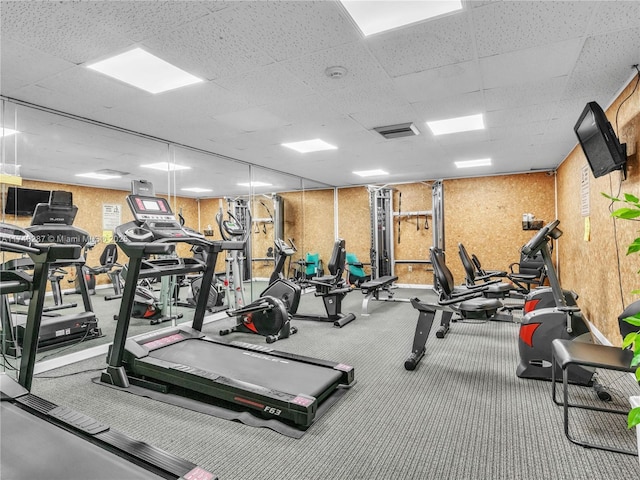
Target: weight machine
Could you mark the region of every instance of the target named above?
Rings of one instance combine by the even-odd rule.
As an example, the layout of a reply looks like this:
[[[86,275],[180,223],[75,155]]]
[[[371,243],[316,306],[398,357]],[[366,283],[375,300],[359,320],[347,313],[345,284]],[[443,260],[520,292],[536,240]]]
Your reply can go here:
[[[395,228],[394,219],[398,218],[398,244],[401,239],[401,226],[402,218],[416,217],[416,225],[419,230],[422,217],[424,217],[424,229],[432,228],[433,245],[444,250],[444,202],[442,181],[438,180],[431,185],[432,191],[432,210],[427,210],[403,212],[401,207],[402,199],[401,191],[399,194],[398,211],[393,210],[393,193],[395,189],[387,186],[377,187],[369,187],[370,203],[371,247],[370,251],[371,273],[371,280],[361,284],[361,290],[365,296],[362,305],[362,315],[369,315],[369,302],[373,300],[410,302],[410,299],[394,298],[392,289],[394,283],[398,278],[395,274],[395,265],[400,264],[430,264],[429,259],[407,259],[399,260],[395,259],[394,251],[395,241],[394,234]],[[432,224],[429,228],[429,216],[432,220]],[[434,285],[436,281],[434,276]]]
[[[421,218],[424,217],[424,229],[431,228],[433,237],[433,246],[440,249],[444,249],[444,208],[443,185],[441,179],[432,183],[432,210],[402,211],[401,206],[402,197],[400,192],[397,212],[393,210],[393,193],[396,189],[387,186],[379,187],[369,187],[370,201],[371,244],[370,256],[372,275],[372,279],[377,279],[386,276],[395,276],[395,264],[429,264],[428,259],[402,260],[396,260],[394,253],[395,240],[394,236],[395,226],[394,219],[398,219],[397,234],[398,244],[401,239],[401,224],[402,218],[416,217],[416,225],[420,226]],[[429,227],[429,217],[431,217],[431,226]]]

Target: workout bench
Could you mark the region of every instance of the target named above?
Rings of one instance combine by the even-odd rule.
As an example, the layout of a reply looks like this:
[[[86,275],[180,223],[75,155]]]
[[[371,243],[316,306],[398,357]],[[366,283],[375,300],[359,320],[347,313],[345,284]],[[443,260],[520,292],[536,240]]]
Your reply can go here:
[[[561,339],[555,339],[552,344],[552,398],[557,405],[562,405],[564,410],[564,431],[566,436],[571,442],[584,447],[597,449],[637,456],[637,450],[631,451],[605,445],[592,443],[582,440],[578,440],[569,433],[569,407],[626,415],[628,414],[628,410],[613,409],[582,404],[570,404],[568,397],[568,370],[572,365],[589,367],[633,373],[637,367],[630,367],[633,352],[616,347]],[[563,394],[561,402],[556,399],[556,366],[561,368],[563,379]]]
[[[361,283],[360,287],[362,292],[365,296],[362,303],[362,311],[361,315],[365,316],[369,316],[369,303],[372,299],[376,300],[389,301],[393,301],[393,294],[390,287],[394,282],[398,280],[397,276],[388,275]],[[386,292],[386,297],[380,299],[380,291]]]

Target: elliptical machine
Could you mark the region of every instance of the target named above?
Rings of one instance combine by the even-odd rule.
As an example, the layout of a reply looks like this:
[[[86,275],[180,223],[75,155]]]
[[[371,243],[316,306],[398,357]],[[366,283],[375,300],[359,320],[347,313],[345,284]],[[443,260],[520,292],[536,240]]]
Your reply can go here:
[[[288,311],[291,315],[295,315],[297,311],[302,293],[302,288],[296,283],[285,278],[283,271],[286,260],[295,254],[296,250],[279,237],[274,243],[275,247],[276,259],[274,270],[270,277],[269,284],[267,288],[260,294],[261,297],[270,296],[278,298],[283,301]]]
[[[244,259],[240,251],[232,251],[227,261],[226,273],[227,275],[226,284],[233,283],[235,308],[227,311],[227,316],[236,317],[236,325],[230,328],[220,330],[219,335],[223,336],[236,332],[251,333],[264,336],[268,344],[297,333],[297,328],[290,325],[291,315],[289,310],[291,306],[285,299],[289,300],[288,290],[276,285],[284,284],[285,280],[278,280],[264,291],[259,299],[247,305],[244,304],[244,292],[242,279],[243,263]],[[249,230],[243,227],[236,217],[228,211],[229,220],[223,220],[221,211],[215,216],[223,239],[246,242]],[[295,309],[300,297],[300,287],[295,285],[299,289]],[[285,256],[281,256],[282,263],[280,270],[284,264]]]
[[[225,283],[227,300],[231,308],[231,293],[233,293],[233,306],[236,310],[245,307],[243,276],[245,258],[242,251],[230,251],[226,259],[226,274]],[[223,240],[228,241],[242,242],[246,245],[250,230],[244,226],[231,211],[227,211],[228,219],[223,219],[222,210],[216,214],[216,220]],[[249,214],[247,225],[251,225],[251,219]]]
[[[519,378],[526,378],[548,380],[552,380],[552,354],[551,345],[553,340],[558,338],[579,341],[591,342],[591,332],[578,306],[568,304],[567,297],[561,287],[552,261],[549,244],[552,240],[560,238],[562,231],[558,228],[559,220],[554,220],[541,229],[529,242],[522,247],[522,254],[532,258],[537,252],[541,253],[551,288],[552,296],[556,305],[549,308],[541,308],[531,311],[525,315],[520,327],[518,342],[520,360],[516,373]],[[569,373],[569,382],[581,385],[592,385],[595,372],[591,369],[575,367]],[[557,379],[562,377],[561,372],[557,372]]]

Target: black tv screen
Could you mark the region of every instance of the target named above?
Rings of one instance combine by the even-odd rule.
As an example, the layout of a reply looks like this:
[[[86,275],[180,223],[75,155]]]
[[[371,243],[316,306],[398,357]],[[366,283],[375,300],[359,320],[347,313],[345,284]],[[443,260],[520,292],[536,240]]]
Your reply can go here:
[[[603,110],[596,102],[589,102],[585,107],[576,124],[574,130],[594,176],[597,178],[613,171],[623,169],[626,162],[625,146],[621,145],[610,123],[607,119]]]
[[[30,216],[34,213],[35,207],[38,203],[48,203],[51,191],[45,190],[29,189],[18,187],[8,187],[7,196],[5,206],[5,214],[9,215],[26,216]]]

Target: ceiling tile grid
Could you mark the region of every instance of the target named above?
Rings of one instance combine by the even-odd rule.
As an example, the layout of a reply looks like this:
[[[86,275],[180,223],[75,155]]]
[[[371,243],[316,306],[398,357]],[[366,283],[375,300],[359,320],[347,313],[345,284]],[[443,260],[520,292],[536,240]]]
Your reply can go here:
[[[471,60],[475,58],[473,40],[466,11],[444,16],[440,18],[410,26],[390,32],[381,33],[367,38],[367,45],[383,67],[391,77],[395,77]]]
[[[3,38],[9,38],[70,62],[79,64],[121,49],[130,44],[130,40],[113,32],[104,26],[100,18],[89,18],[74,8],[76,2],[8,2],[0,2],[0,28]]]
[[[497,110],[514,107],[559,101],[563,94],[567,82],[568,76],[558,76],[536,82],[512,85],[500,88],[484,89],[484,94],[487,111]]]
[[[274,62],[273,58],[264,52],[258,44],[250,42],[240,33],[216,14],[211,14],[175,29],[146,40],[143,43],[151,52],[197,76],[208,79],[216,79],[235,76],[254,70]]]
[[[243,3],[237,8],[223,10],[220,14],[229,24],[232,29],[256,45],[260,46],[277,61],[280,61],[359,40],[359,34],[335,1],[284,1],[270,2],[252,1]]]
[[[323,50],[280,63],[285,69],[308,85],[315,91],[319,93],[328,93],[345,88],[355,88],[372,84],[389,81],[389,77],[366,47],[364,41],[358,41]],[[327,68],[341,66],[346,69],[345,75],[339,78],[330,78],[326,72]]]
[[[37,82],[76,66],[75,64],[48,54],[42,51],[22,44],[9,38],[0,35],[0,72],[21,72],[21,76],[7,75],[9,74],[0,75],[0,87],[4,95],[13,96],[13,91]]]
[[[419,102],[449,96],[477,91],[482,88],[482,83],[478,63],[474,61],[463,62],[396,77],[392,80],[399,92],[411,103]]]
[[[172,30],[178,26],[188,23],[216,11],[215,6],[219,9],[227,8],[229,4],[225,2],[175,1],[101,1],[88,1],[74,2],[73,10],[91,19],[98,19],[104,27],[135,42],[140,42],[147,38],[161,35],[168,30]]]
[[[265,105],[270,103],[297,97],[302,97],[313,93],[311,89],[305,83],[293,76],[280,64],[271,64],[260,69],[245,73],[237,76],[218,79],[215,83],[230,91],[242,96],[248,101],[250,105],[259,106]]]
[[[362,36],[337,1],[184,1],[106,1],[94,2],[1,2],[0,93],[6,96],[307,177],[334,185],[363,182],[349,172],[372,164],[389,170],[394,181],[476,174],[452,167],[452,160],[491,156],[495,166],[478,174],[556,167],[576,143],[573,126],[586,101],[596,100],[605,108],[632,76],[631,64],[640,62],[640,1],[607,1],[463,1],[466,10],[368,37]],[[83,63],[123,51],[138,45],[202,78],[213,80],[155,96],[83,68]],[[25,127],[36,120],[27,137],[41,146],[34,175],[60,175],[67,158],[76,169],[85,158],[106,158],[108,135],[97,137],[94,128],[60,129],[67,120],[40,122],[26,114],[18,119]],[[434,137],[424,122],[484,112],[487,130]],[[136,136],[129,144],[114,137],[113,148],[132,151],[106,161],[134,164],[142,157],[167,157],[166,144],[158,150]],[[319,137],[337,145],[339,150],[303,156],[282,147],[279,143]],[[385,141],[373,127],[413,121],[421,132],[420,136]],[[325,68],[338,65],[348,69],[343,79],[328,79]],[[179,176],[186,181],[198,181],[204,177],[193,172]],[[198,166],[208,175],[218,171],[205,161]]]
[[[471,13],[473,19],[478,56],[486,57],[548,44],[585,36],[587,27],[596,7],[595,2],[576,2],[552,1],[524,2],[518,1],[512,2],[506,1],[493,3],[483,8],[473,9]]]
[[[517,84],[538,82],[550,78],[568,75],[570,74],[583,46],[584,40],[579,38],[552,43],[482,58],[479,60],[484,88],[494,88]]]

